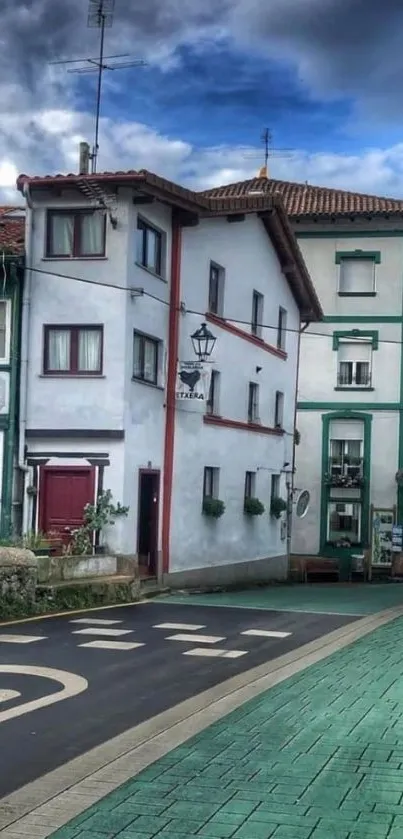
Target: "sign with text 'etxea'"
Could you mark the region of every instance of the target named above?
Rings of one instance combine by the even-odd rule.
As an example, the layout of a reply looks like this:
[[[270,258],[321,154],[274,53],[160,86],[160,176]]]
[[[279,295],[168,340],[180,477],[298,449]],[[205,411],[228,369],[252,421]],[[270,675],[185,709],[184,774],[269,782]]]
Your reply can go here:
[[[179,400],[194,400],[204,402],[208,399],[210,384],[211,370],[211,366],[197,361],[183,362],[178,363],[176,390],[176,398]]]

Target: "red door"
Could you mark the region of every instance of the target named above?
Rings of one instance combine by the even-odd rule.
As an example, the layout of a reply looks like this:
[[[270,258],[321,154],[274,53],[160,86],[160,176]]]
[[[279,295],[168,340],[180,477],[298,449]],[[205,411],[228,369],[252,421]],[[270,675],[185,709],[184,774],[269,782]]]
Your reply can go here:
[[[68,545],[71,530],[80,527],[83,522],[83,516],[84,506],[88,503],[94,503],[95,479],[95,467],[42,467],[41,472],[39,507],[39,529],[45,533],[59,534],[62,541]]]

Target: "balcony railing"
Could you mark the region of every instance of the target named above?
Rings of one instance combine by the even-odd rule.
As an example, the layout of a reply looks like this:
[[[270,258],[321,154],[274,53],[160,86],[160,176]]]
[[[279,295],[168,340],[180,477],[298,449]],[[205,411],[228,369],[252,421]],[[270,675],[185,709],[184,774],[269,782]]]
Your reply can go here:
[[[362,486],[364,482],[363,471],[363,460],[360,458],[354,458],[350,457],[343,460],[336,458],[330,458],[328,466],[328,470],[325,476],[325,483],[333,487],[354,488],[358,488]]]
[[[361,387],[370,388],[372,385],[372,376],[370,371],[366,372],[362,371],[359,375],[351,375],[348,373],[343,373],[339,371],[337,378],[337,385],[340,387]]]

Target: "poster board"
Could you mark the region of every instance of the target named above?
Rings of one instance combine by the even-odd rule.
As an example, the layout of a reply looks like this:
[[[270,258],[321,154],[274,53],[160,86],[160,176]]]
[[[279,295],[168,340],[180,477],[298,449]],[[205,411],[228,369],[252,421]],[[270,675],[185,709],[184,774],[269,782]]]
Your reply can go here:
[[[393,558],[393,541],[392,536],[395,519],[396,511],[395,507],[391,508],[383,508],[372,506],[371,509],[371,566],[391,566]]]

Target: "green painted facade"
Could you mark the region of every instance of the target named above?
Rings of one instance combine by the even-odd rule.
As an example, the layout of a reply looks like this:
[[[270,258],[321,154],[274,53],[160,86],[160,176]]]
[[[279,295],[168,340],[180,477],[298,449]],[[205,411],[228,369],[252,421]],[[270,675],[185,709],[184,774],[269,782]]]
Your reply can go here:
[[[6,372],[9,376],[9,409],[7,414],[0,415],[0,431],[4,432],[4,441],[2,471],[2,497],[0,527],[0,537],[6,537],[13,531],[13,502],[14,468],[18,439],[18,405],[19,369],[20,359],[19,354],[21,319],[21,295],[23,280],[23,261],[22,257],[5,256],[6,282],[0,289],[0,301],[9,301],[10,305],[9,363],[0,366],[0,372]]]

